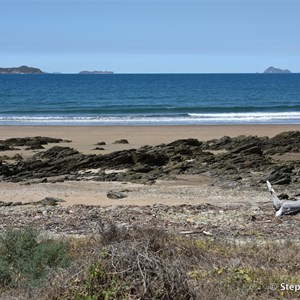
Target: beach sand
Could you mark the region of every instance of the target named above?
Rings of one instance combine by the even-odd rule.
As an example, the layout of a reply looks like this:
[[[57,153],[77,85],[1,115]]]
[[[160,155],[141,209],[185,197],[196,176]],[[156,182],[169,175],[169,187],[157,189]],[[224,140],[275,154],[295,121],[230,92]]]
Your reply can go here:
[[[237,203],[260,203],[269,201],[268,193],[254,191],[250,189],[237,191],[231,190],[225,190],[218,186],[209,176],[201,175],[193,175],[191,176],[182,176],[176,181],[159,181],[153,185],[145,185],[122,182],[69,182],[45,183],[26,185],[15,183],[0,182],[0,201],[27,202],[40,200],[46,197],[57,197],[66,201],[63,205],[83,204],[90,205],[151,205],[157,203],[169,205],[211,203],[221,205],[225,205]],[[59,138],[73,141],[69,143],[60,143],[59,146],[66,146],[74,148],[85,154],[103,154],[118,150],[138,148],[144,145],[155,145],[172,142],[178,139],[195,138],[204,141],[225,136],[235,137],[241,135],[273,136],[284,131],[300,130],[300,125],[230,125],[222,126],[214,125],[202,126],[71,126],[0,126],[0,140],[15,137],[22,137],[43,136]],[[127,197],[119,200],[108,199],[106,195],[109,190],[120,191],[126,191]],[[5,155],[11,156],[20,153],[27,157],[35,153],[34,151],[19,150],[0,152],[0,156]],[[105,150],[94,150],[95,144],[102,141],[106,142]],[[113,144],[113,142],[120,139],[127,139],[130,144]],[[55,144],[48,144],[48,149]]]
[[[85,154],[92,153],[101,154],[122,149],[138,148],[145,145],[157,145],[163,143],[169,143],[178,139],[195,138],[204,141],[216,138],[220,138],[227,135],[233,137],[240,135],[248,135],[267,136],[271,137],[284,131],[296,130],[300,130],[300,125],[208,125],[190,126],[185,126],[0,126],[0,140],[15,137],[22,137],[43,136],[59,138],[73,142],[65,145],[74,148]],[[91,149],[95,148],[95,144],[102,141],[106,142],[105,151],[101,152]],[[115,140],[126,139],[130,142],[126,145],[112,144]]]

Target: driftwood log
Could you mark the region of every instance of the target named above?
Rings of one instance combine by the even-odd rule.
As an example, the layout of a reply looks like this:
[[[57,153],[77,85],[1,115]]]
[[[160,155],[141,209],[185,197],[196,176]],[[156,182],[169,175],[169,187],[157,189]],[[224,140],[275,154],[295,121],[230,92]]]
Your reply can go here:
[[[268,181],[267,180],[267,185],[269,190],[271,194],[272,202],[273,200],[273,205],[276,211],[276,217],[278,217],[284,214],[294,214],[300,212],[300,200],[290,201],[292,200],[280,200],[276,194],[270,182]]]

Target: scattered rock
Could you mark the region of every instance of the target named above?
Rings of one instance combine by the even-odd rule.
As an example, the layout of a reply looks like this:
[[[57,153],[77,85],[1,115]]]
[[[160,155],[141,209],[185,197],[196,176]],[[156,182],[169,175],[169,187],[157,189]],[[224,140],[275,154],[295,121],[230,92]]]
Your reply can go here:
[[[282,193],[278,195],[278,198],[282,200],[286,200],[289,199],[289,195],[285,193]]]
[[[13,202],[8,202],[0,201],[0,207],[2,207],[11,206]]]
[[[107,197],[111,199],[121,199],[127,197],[127,195],[123,194],[125,193],[115,191],[111,191],[107,193]]]
[[[61,203],[66,201],[64,200],[59,198],[49,197],[45,197],[44,199],[37,201],[31,204],[37,205],[50,206],[55,206],[59,204],[57,203]]]
[[[8,145],[4,144],[0,144],[0,151],[3,151],[16,150],[16,149]]]
[[[99,142],[94,145],[100,146],[102,146],[106,145],[106,142],[102,141],[103,142]]]
[[[106,150],[102,147],[96,147],[91,150]]]
[[[129,144],[128,140],[124,139],[119,139],[121,140],[117,140],[112,143],[114,144]]]
[[[63,176],[58,176],[48,177],[46,178],[47,182],[52,183],[60,182],[64,182],[66,178],[66,176],[62,175]]]

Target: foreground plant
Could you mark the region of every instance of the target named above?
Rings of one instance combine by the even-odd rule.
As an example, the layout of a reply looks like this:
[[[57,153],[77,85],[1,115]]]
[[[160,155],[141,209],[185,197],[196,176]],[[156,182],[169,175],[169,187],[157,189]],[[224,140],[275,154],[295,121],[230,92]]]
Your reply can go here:
[[[58,266],[66,266],[65,259],[69,257],[64,243],[37,239],[36,231],[26,230],[20,238],[19,231],[9,231],[1,237],[1,253],[12,253],[1,258],[1,283],[11,286],[25,280],[30,283],[39,281],[41,285],[31,289],[24,299],[73,300],[97,300],[138,299],[149,300],[156,299],[167,300],[176,299],[180,300],[201,299],[294,299],[300,291],[300,256],[299,245],[295,242],[276,242],[268,240],[237,242],[231,242],[210,237],[192,238],[152,228],[142,227],[125,228],[106,224],[100,234],[88,237],[69,239],[69,252],[72,262],[68,268],[58,268]],[[52,246],[59,251],[49,251]],[[48,268],[53,271],[47,274]],[[48,280],[41,281],[41,277]]]
[[[70,262],[68,251],[68,244],[65,242],[52,240],[43,238],[38,231],[30,227],[22,229],[7,229],[0,237],[0,287],[14,287],[19,286],[23,287],[32,286],[37,286],[41,284],[46,276],[51,270],[55,270],[58,268],[64,268],[68,266]]]

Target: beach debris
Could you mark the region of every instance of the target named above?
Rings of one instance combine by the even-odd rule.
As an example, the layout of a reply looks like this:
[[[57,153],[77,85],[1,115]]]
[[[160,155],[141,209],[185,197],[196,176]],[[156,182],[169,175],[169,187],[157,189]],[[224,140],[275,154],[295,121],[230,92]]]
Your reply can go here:
[[[284,214],[295,214],[300,212],[300,200],[294,200],[296,201],[290,200],[280,200],[269,181],[267,181],[268,190],[270,191],[272,200],[273,201],[273,205],[276,211],[275,217],[279,217]]]
[[[213,236],[213,234],[211,232],[202,230],[191,230],[187,231],[183,231],[179,232],[180,234],[185,235],[201,234],[205,235],[206,236]]]
[[[129,144],[128,140],[124,139],[119,139],[121,140],[117,140],[112,143],[114,144]]]
[[[124,194],[124,193],[116,191],[110,191],[107,193],[107,197],[111,199],[120,199],[125,198],[128,196]]]

